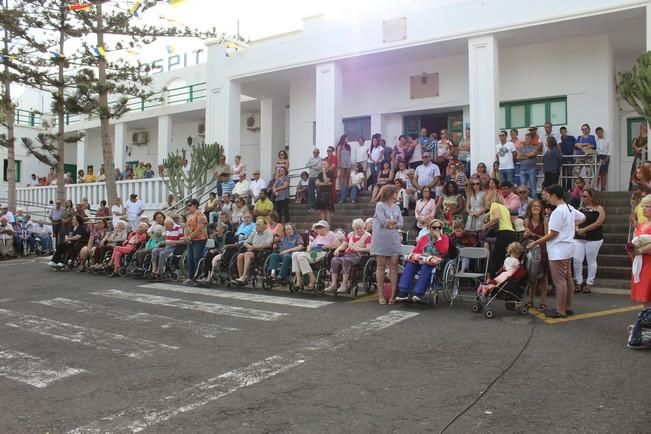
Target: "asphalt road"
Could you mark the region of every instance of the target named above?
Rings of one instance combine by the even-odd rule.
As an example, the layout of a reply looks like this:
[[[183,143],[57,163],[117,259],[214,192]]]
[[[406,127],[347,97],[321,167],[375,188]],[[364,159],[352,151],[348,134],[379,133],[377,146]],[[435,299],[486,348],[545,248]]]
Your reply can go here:
[[[0,433],[116,432],[295,432],[299,433],[378,432],[651,432],[651,407],[649,403],[651,352],[626,349],[626,327],[636,315],[627,297],[601,294],[578,295],[575,305],[577,320],[549,323],[531,315],[521,316],[498,307],[494,319],[471,313],[469,303],[452,306],[380,306],[376,302],[311,296],[295,297],[281,291],[199,289],[177,285],[152,285],[146,281],[53,271],[41,262],[0,262]]]

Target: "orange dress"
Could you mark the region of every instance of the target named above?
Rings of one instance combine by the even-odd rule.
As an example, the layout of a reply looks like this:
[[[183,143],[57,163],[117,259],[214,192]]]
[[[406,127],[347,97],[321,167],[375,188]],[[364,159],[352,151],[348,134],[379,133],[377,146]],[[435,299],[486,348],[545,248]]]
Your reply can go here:
[[[643,263],[640,275],[640,283],[635,283],[633,279],[631,279],[631,299],[637,302],[647,303],[651,302],[651,254],[642,255],[643,259]],[[645,235],[651,235],[651,224],[642,223],[637,226],[634,236]]]

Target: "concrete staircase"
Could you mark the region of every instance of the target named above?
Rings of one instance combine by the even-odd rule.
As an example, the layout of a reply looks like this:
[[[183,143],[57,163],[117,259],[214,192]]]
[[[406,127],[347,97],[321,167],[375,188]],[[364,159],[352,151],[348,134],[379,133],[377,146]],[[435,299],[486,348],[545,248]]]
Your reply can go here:
[[[626,192],[610,192],[600,195],[604,199],[607,216],[604,231],[604,241],[598,259],[598,270],[595,288],[606,290],[630,290],[631,260],[623,250],[628,238],[630,207],[630,194]],[[376,203],[370,203],[370,193],[361,193],[356,204],[337,204],[331,223],[333,229],[342,228],[347,231],[351,230],[350,224],[355,217],[365,219],[373,216]],[[295,223],[299,231],[304,231],[320,218],[318,211],[306,211],[305,205],[291,203],[290,208],[291,221]],[[412,211],[410,216],[404,217],[404,229],[408,230],[414,228],[415,220]]]
[[[631,211],[630,202],[630,192],[607,192],[600,195],[603,201],[606,212],[606,222],[604,226],[604,243],[601,248],[598,258],[598,269],[595,287],[611,289],[630,289],[631,265],[631,260],[624,250],[625,245],[628,240],[629,220]]]

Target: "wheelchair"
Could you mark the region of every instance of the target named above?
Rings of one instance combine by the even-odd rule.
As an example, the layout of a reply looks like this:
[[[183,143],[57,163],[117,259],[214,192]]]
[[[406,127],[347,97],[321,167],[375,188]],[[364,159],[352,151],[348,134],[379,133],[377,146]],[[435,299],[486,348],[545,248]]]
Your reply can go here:
[[[187,248],[184,244],[177,246],[172,254],[166,258],[163,271],[159,270],[161,280],[172,281],[176,282],[185,275],[186,264]]]
[[[267,260],[273,251],[270,249],[265,249],[254,252],[254,257],[247,272],[247,280],[251,280],[251,287],[256,288],[258,279],[260,279],[264,282],[265,278],[266,265],[268,265]],[[233,255],[230,259],[228,267],[228,271],[229,281],[225,282],[228,288],[234,284],[230,282],[239,278],[239,274],[237,268],[237,259],[240,253],[244,253],[246,251],[242,246],[238,250],[238,254]],[[263,288],[264,287],[264,283],[262,283]]]
[[[74,242],[74,246],[66,252],[62,258],[62,262],[65,266],[61,268],[57,267],[53,268],[57,271],[62,271],[66,270],[71,271],[77,268],[80,264],[80,259],[79,254],[84,245],[89,241],[86,240],[79,240]]]
[[[353,297],[357,297],[362,292],[368,295],[372,294],[377,290],[376,275],[377,262],[374,256],[364,255],[361,258],[359,263],[352,267],[350,275],[350,288],[349,292]]]
[[[130,277],[139,278],[145,278],[150,273],[151,267],[151,262],[152,256],[150,252],[144,256],[142,265],[138,265],[137,261],[134,259],[129,262],[126,268],[126,275]]]
[[[325,295],[325,289],[330,283],[330,265],[334,250],[332,249],[328,249],[324,257],[317,261],[311,264],[312,270],[315,276],[315,282],[314,293],[318,295]],[[309,276],[303,275],[301,276],[303,285],[301,287],[297,287],[293,276],[290,280],[289,289],[291,293],[298,294],[304,291],[306,286],[309,284],[308,277]]]

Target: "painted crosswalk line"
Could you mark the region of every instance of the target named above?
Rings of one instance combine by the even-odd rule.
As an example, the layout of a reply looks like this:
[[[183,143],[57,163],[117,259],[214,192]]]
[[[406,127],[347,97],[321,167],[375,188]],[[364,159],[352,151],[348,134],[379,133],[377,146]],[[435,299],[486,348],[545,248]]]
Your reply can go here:
[[[109,351],[118,354],[137,359],[141,359],[158,352],[179,349],[177,347],[139,338],[130,337],[89,327],[85,327],[33,315],[23,314],[0,308],[0,318],[7,326],[53,338],[101,350]]]
[[[192,411],[225,397],[243,388],[254,385],[299,366],[325,352],[331,351],[363,337],[377,332],[419,315],[417,312],[391,311],[372,320],[363,322],[335,334],[329,338],[322,338],[306,345],[271,356],[241,368],[230,371],[196,384],[172,395],[166,396],[150,406],[132,407],[69,431],[71,433],[139,432],[149,427],[160,424],[178,415]]]
[[[140,287],[147,288],[164,290],[190,294],[202,295],[214,297],[260,303],[275,304],[287,306],[306,308],[320,308],[334,303],[333,302],[320,300],[311,300],[278,296],[265,295],[222,290],[209,288],[193,287],[163,283],[154,283],[152,284],[140,285]]]
[[[56,381],[86,372],[85,370],[63,366],[59,368],[51,366],[52,364],[45,360],[25,353],[0,347],[0,376],[13,380],[38,388],[44,388]]]
[[[124,300],[182,309],[200,311],[215,314],[264,321],[274,321],[288,314],[262,310],[239,307],[196,301],[190,301],[176,298],[140,293],[134,293],[112,289],[110,290],[92,292],[91,294]]]
[[[87,313],[99,316],[105,316],[119,321],[157,324],[160,328],[167,329],[176,329],[188,331],[207,338],[214,338],[225,331],[239,331],[234,327],[226,327],[214,324],[190,320],[182,320],[162,315],[158,315],[141,312],[133,312],[123,309],[96,304],[82,301],[59,297],[52,299],[38,301],[34,301],[33,303],[61,309],[65,309],[79,313]]]

